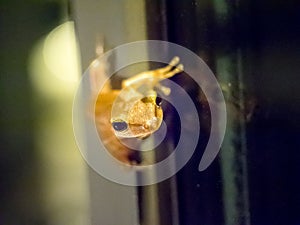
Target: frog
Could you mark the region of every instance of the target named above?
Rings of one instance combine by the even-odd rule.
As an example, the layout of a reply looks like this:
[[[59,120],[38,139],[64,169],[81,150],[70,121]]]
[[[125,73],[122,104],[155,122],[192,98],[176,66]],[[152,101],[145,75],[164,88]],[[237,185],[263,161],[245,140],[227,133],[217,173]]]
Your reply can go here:
[[[163,112],[157,92],[160,92],[164,95],[168,96],[171,92],[171,89],[161,84],[161,81],[168,79],[181,72],[184,70],[184,66],[180,62],[179,57],[175,56],[169,63],[167,66],[158,69],[146,71],[140,73],[122,81],[121,89],[112,106],[111,113],[111,118],[110,120],[115,136],[119,138],[138,138],[143,139],[148,137],[159,129],[163,120]]]

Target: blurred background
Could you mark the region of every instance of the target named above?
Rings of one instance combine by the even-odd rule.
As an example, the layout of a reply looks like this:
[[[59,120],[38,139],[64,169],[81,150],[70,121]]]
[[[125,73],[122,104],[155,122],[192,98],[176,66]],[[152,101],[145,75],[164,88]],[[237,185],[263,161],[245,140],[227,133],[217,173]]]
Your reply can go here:
[[[242,1],[216,0],[114,0],[110,1],[100,0],[56,0],[36,1],[0,0],[0,152],[0,225],[20,225],[112,224],[233,225],[300,225],[300,113],[300,2],[291,0],[246,0]],[[108,181],[98,175],[86,165],[76,146],[72,128],[72,101],[81,75],[95,57],[99,36],[106,51],[121,44],[138,40],[153,39],[170,41],[188,48],[200,56],[210,67],[224,88],[228,114],[228,124],[225,139],[219,156],[206,171],[199,173],[197,169],[206,143],[208,131],[203,129],[204,136],[191,160],[176,176],[156,185],[138,188],[121,186]],[[181,79],[175,77],[174,81],[186,88],[193,95],[200,114],[206,110],[205,103],[198,98],[201,92],[188,77]],[[200,116],[201,125],[207,123],[207,118]],[[172,137],[176,140],[176,131]]]
[[[1,68],[0,89],[1,108],[0,131],[1,146],[0,167],[0,224],[88,224],[88,190],[85,165],[76,146],[72,130],[72,100],[81,74],[78,59],[74,29],[74,23],[69,22],[67,2],[63,1],[1,1],[0,0],[0,47]]]

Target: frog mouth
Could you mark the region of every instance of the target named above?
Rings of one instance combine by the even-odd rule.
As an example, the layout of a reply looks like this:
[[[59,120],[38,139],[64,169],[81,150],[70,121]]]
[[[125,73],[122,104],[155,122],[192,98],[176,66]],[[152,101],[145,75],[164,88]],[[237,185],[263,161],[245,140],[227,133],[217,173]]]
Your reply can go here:
[[[141,138],[143,139],[149,137],[149,136],[160,128],[162,121],[162,119],[155,117],[154,117],[145,124],[129,124],[124,121],[120,121],[120,120],[112,122],[112,125],[115,135],[120,138]]]

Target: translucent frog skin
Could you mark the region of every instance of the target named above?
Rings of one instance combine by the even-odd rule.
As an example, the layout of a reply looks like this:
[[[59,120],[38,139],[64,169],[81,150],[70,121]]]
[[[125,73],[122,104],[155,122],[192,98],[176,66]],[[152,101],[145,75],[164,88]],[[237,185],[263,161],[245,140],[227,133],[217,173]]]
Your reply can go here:
[[[183,65],[179,63],[179,57],[174,57],[171,61],[168,66],[155,70],[143,72],[123,81],[122,84],[122,88],[119,94],[114,101],[111,111],[111,119],[110,121],[116,136],[120,138],[145,138],[147,137],[160,128],[163,118],[163,111],[157,101],[157,94],[155,90],[160,90],[165,95],[169,95],[171,91],[169,88],[165,87],[160,84],[161,80],[167,79],[183,71]]]

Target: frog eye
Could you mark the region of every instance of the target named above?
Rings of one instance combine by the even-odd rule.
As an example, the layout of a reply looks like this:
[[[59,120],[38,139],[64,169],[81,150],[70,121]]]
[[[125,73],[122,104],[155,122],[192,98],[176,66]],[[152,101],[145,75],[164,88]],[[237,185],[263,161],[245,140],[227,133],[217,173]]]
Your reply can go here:
[[[127,129],[128,127],[127,123],[125,121],[121,120],[115,120],[117,121],[113,121],[112,124],[114,130],[117,131],[123,131]]]

